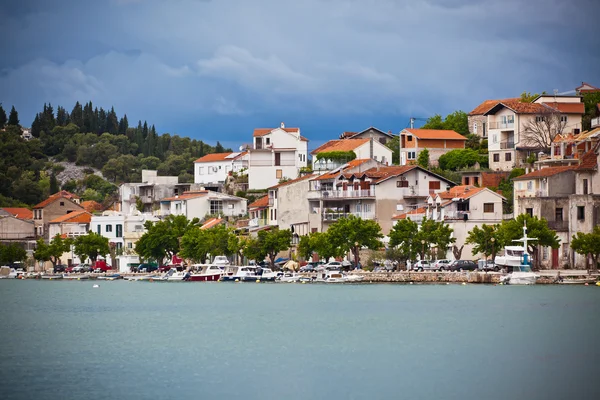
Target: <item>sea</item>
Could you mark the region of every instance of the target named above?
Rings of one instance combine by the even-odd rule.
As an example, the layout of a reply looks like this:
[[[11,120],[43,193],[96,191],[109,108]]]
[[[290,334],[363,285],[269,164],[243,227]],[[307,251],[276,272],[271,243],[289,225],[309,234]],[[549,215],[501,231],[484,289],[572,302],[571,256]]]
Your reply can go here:
[[[205,283],[172,282],[0,280],[0,399],[280,399],[284,400],[307,399],[600,399],[600,286],[528,286],[477,285]]]

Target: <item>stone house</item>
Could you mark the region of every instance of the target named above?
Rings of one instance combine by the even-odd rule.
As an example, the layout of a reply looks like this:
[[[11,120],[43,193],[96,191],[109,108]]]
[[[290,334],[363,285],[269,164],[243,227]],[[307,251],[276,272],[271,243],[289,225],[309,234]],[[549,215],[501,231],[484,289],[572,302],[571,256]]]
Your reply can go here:
[[[49,240],[48,226],[50,221],[75,211],[84,211],[80,204],[80,198],[73,194],[63,190],[50,196],[45,200],[33,207],[33,218],[37,237],[42,237],[46,240]]]
[[[400,165],[406,165],[415,164],[421,151],[427,149],[429,153],[429,157],[430,165],[437,166],[440,156],[454,149],[464,149],[467,138],[452,130],[441,130],[427,129],[407,128],[400,131]]]
[[[309,180],[318,176],[315,174],[308,174],[296,179],[288,181],[272,187],[268,189],[269,221],[269,225],[278,225],[280,229],[292,229],[295,238],[310,233],[308,220],[309,212],[309,204],[307,198],[307,194],[309,190]]]

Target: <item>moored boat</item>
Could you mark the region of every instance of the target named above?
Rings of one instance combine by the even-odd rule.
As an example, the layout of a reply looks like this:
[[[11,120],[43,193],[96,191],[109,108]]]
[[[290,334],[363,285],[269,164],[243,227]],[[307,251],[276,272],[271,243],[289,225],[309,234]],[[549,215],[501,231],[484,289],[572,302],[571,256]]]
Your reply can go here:
[[[523,243],[523,247],[510,246],[512,252],[511,257],[514,257],[518,254],[520,254],[519,264],[515,265],[514,259],[507,258],[503,259],[496,256],[495,262],[497,265],[501,265],[509,270],[509,273],[501,278],[501,283],[515,285],[534,285],[539,277],[539,275],[533,272],[531,268],[531,259],[528,250],[528,242],[537,240],[538,239],[527,237],[527,228],[524,224],[523,231],[523,237],[514,241]],[[505,264],[498,264],[498,261]]]
[[[196,265],[192,267],[201,268],[198,273],[191,273],[189,277],[189,281],[217,281],[221,278],[224,273],[224,271],[221,266],[213,264],[208,265]]]
[[[59,274],[42,274],[41,276],[41,280],[42,279],[54,280],[63,279],[63,276]]]

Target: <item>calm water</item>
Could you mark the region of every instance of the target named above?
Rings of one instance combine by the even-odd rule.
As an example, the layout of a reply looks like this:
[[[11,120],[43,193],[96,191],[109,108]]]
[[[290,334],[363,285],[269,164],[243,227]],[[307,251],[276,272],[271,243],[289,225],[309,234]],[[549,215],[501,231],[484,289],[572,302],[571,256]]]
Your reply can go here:
[[[600,399],[599,369],[600,359],[600,288],[556,286],[519,287],[467,285],[338,285],[100,282],[100,288],[92,288],[93,282],[56,282],[0,280],[2,306],[0,310],[0,399],[427,399]]]

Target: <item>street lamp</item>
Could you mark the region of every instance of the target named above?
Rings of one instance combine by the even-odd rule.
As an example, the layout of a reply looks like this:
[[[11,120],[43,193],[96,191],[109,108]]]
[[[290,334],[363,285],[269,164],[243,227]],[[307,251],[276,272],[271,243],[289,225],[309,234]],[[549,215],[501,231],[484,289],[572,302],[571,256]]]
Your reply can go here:
[[[358,254],[359,250],[359,244],[356,240],[355,245],[355,269],[357,269],[358,268],[359,258]]]
[[[425,240],[421,240],[422,247],[422,251],[421,260],[425,259],[424,258],[425,253],[424,252]]]
[[[492,244],[492,261],[495,261],[493,260],[494,256],[495,250],[494,244],[495,246],[495,239],[493,236],[490,240]]]

